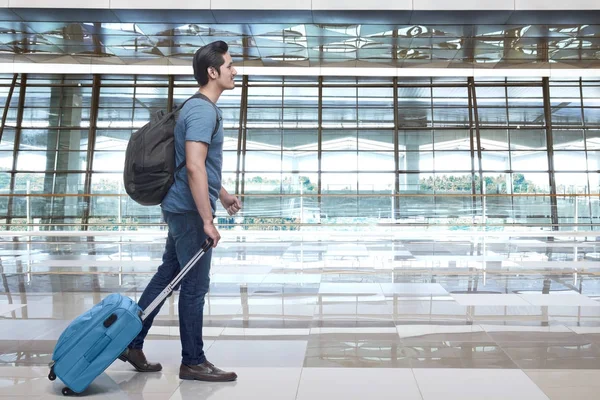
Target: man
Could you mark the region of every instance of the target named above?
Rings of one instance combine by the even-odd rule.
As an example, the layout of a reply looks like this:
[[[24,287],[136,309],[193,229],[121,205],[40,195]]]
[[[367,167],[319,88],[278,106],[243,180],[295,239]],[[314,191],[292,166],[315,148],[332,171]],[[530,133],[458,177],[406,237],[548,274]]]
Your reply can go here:
[[[241,209],[241,201],[221,187],[222,153],[224,137],[221,111],[214,105],[224,90],[235,89],[234,78],[238,72],[233,67],[227,44],[222,41],[216,41],[203,47],[196,52],[193,61],[194,75],[200,86],[199,92],[206,98],[195,98],[188,100],[179,114],[175,130],[176,165],[180,165],[185,159],[185,167],[176,174],[175,181],[161,204],[164,218],[168,226],[168,237],[161,265],[139,300],[140,307],[146,308],[199,250],[208,237],[212,238],[214,248],[219,244],[220,235],[213,223],[217,197],[231,216]],[[207,360],[204,353],[202,335],[204,298],[209,288],[209,275],[212,249],[205,254],[182,280],[179,298],[179,316],[182,351],[182,362],[179,375],[180,379],[210,381],[234,381],[237,377],[236,373],[222,371]],[[145,337],[159,311],[160,305],[144,322],[142,330],[120,357],[134,366],[140,372],[161,371],[162,365],[148,362],[142,350]]]

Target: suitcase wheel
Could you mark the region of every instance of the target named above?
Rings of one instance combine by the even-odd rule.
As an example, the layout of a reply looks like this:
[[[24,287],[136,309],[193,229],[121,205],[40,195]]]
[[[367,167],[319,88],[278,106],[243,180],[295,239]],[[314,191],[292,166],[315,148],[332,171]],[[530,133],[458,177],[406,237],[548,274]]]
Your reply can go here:
[[[66,387],[62,389],[62,394],[65,396],[70,396],[76,394],[72,390],[67,387]]]
[[[56,376],[53,370],[54,369],[51,369],[49,375],[48,374],[48,378],[50,381],[54,381],[56,378]]]

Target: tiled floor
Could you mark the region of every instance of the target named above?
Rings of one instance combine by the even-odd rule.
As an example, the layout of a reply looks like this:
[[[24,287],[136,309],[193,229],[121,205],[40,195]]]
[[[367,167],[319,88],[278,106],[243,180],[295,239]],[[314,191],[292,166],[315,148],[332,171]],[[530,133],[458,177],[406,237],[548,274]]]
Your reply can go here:
[[[149,358],[164,364],[162,373],[139,374],[118,360],[84,393],[98,399],[271,399],[275,400],[390,399],[438,400],[459,399],[600,399],[600,265],[595,237],[573,239],[562,232],[551,239],[538,233],[521,237],[490,233],[470,236],[464,232],[383,234],[337,234],[330,236],[293,232],[273,234],[251,232],[244,236],[227,233],[213,257],[211,288],[205,307],[205,345],[208,358],[220,367],[237,371],[239,380],[231,383],[182,382],[177,377],[180,359],[177,295],[168,299],[152,329],[144,350]],[[112,292],[122,292],[137,300],[159,262],[163,246],[162,233],[138,235],[127,233],[122,236],[99,235],[91,242],[79,237],[0,236],[0,399],[31,399],[62,398],[60,382],[47,380],[48,367],[56,339],[71,320]]]

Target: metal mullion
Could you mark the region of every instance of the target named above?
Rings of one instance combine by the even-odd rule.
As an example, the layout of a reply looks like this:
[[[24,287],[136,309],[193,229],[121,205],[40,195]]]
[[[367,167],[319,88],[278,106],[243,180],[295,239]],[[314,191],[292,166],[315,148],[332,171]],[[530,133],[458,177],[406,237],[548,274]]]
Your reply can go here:
[[[19,170],[14,172],[25,173],[35,174],[50,173],[62,174],[71,173],[77,173],[81,174],[87,172],[84,170],[42,170],[44,171],[36,170],[25,170],[21,169]],[[110,171],[113,172],[115,171]]]
[[[54,194],[56,190],[57,172],[56,174],[58,159],[58,152],[61,132],[57,130],[54,146],[54,162],[52,172],[52,184],[51,193]],[[60,90],[59,99],[58,110],[59,108],[57,126],[58,127],[62,126],[62,119],[64,111],[64,86],[57,86]],[[55,197],[50,198],[50,205],[51,215],[48,220],[51,225],[54,221],[54,215]],[[61,83],[64,83],[65,76],[64,73],[61,77]],[[62,221],[64,223],[64,211]],[[50,109],[52,109],[52,104],[50,104]],[[50,172],[44,172],[44,174],[48,174]]]
[[[317,172],[318,176],[318,189],[317,193],[318,199],[318,206],[319,214],[322,215],[322,151],[323,117],[322,113],[323,109],[323,76],[319,76],[318,81],[318,128],[317,145],[318,147],[317,151],[318,155],[318,168]]]
[[[101,75],[94,75],[93,80],[93,87],[90,108],[90,124],[88,133],[87,162],[85,174],[84,189],[84,195],[91,195],[91,185],[92,175],[93,157],[95,149],[96,140],[97,122],[98,116],[101,79]],[[88,226],[91,207],[91,198],[86,197],[86,206],[83,213],[82,224],[82,230],[87,230]],[[120,203],[120,198],[118,200]]]
[[[280,185],[279,189],[281,195],[283,191],[283,130],[284,108],[285,84],[285,77],[283,77],[281,87],[281,108],[280,106],[281,114],[280,121],[282,121],[279,128],[280,146],[279,150],[280,154],[280,168],[279,172],[280,178]],[[284,198],[280,196],[279,201],[280,199],[280,210],[283,210],[283,206]]]
[[[8,114],[9,108],[10,110],[10,105],[16,84],[18,76],[18,74],[14,74],[13,77],[7,97],[6,102],[4,108],[2,119],[0,126],[0,142],[1,142]]]
[[[477,83],[478,88],[479,87],[541,87],[544,85],[542,84],[534,81],[516,82],[511,81],[509,83],[506,77],[503,82],[493,83]]]
[[[398,196],[400,193],[399,171],[400,167],[399,162],[399,128],[398,130],[399,120],[398,115],[399,111],[398,106],[399,106],[398,95],[398,77],[393,77],[393,101],[394,123],[394,134],[393,138],[394,152],[394,173],[395,177],[394,190],[394,207],[393,218],[396,219],[400,217],[399,209],[400,211],[400,197]]]
[[[475,123],[475,136],[477,148],[478,169],[479,175],[480,184],[479,195],[483,196],[485,182],[483,178],[482,162],[481,139],[481,133],[479,124],[478,109],[477,99],[476,92],[476,87],[473,80],[472,92],[473,100],[473,107]],[[482,196],[482,205],[484,200]]]
[[[471,191],[473,195],[472,200],[473,214],[475,211],[477,206],[476,189],[475,166],[475,153],[474,142],[475,140],[473,128],[474,123],[476,123],[479,121],[474,120],[474,109],[473,105],[474,89],[474,81],[473,77],[468,77],[468,95],[469,121],[470,126],[469,131],[470,144],[471,164],[471,175],[472,189]],[[481,185],[481,177],[480,179],[480,187]]]
[[[244,85],[242,85],[242,89],[240,101],[240,113],[238,123],[238,137],[236,151],[236,165],[235,174],[236,174],[234,191],[237,195],[241,193],[240,186],[240,178],[241,156],[243,137],[245,125],[245,117],[247,106],[246,108],[247,87]]]
[[[359,153],[358,146],[359,128],[358,124],[359,118],[358,119],[359,107],[359,93],[358,89],[359,87],[357,84],[355,94],[356,126],[356,131],[355,135],[356,139],[356,149],[355,153],[356,157],[356,171],[357,169],[355,180],[356,185],[356,189],[355,194],[359,194],[359,182],[358,175],[359,177],[358,159]],[[359,212],[359,200],[357,196],[356,201],[356,215],[360,215]],[[357,82],[358,84],[358,78],[356,78]]]
[[[546,126],[547,150],[549,177],[550,191],[551,213],[552,230],[558,230],[558,219],[555,175],[554,156],[553,135],[552,131],[551,114],[550,100],[549,81],[549,77],[542,78],[543,90],[544,112],[546,121],[545,128]]]
[[[430,104],[429,108],[431,111],[431,125],[429,128],[431,132],[432,136],[431,135],[432,141],[432,152],[433,171],[436,171],[436,164],[435,160],[437,151],[436,152],[435,129],[436,129],[434,121],[434,111],[433,90],[434,86],[433,85],[433,80],[430,76],[430,83],[428,87],[430,90],[429,99],[430,97]],[[433,190],[433,205],[434,211],[437,207],[437,200],[435,184],[436,172],[432,172],[434,185]],[[408,168],[408,161],[407,166]],[[419,177],[420,179],[420,172]],[[408,175],[407,180],[408,182]]]
[[[243,137],[245,129],[245,118],[247,111],[247,85],[244,84],[245,78],[244,76],[242,86],[242,91],[240,101],[240,111],[238,131],[237,155],[236,160],[236,167],[235,194],[241,194],[240,185],[240,178],[241,156]]]
[[[168,93],[167,104],[167,112],[171,112],[173,110],[174,98],[174,77],[173,75],[169,75]]]
[[[245,171],[246,161],[247,139],[247,124],[248,102],[249,95],[248,80],[248,76],[244,76],[243,81],[242,94],[245,100],[243,113],[241,113],[240,117],[241,119],[243,114],[243,124],[240,128],[242,132],[241,155],[241,172],[240,191],[239,193],[243,196],[245,193]],[[245,90],[245,97],[244,94],[244,88]]]
[[[513,197],[514,192],[513,181],[514,177],[512,172],[514,169],[512,165],[512,158],[513,152],[511,148],[511,133],[514,128],[511,128],[509,112],[508,91],[508,85],[505,88],[505,97],[506,113],[506,117],[507,125],[505,129],[507,133],[507,140],[509,156],[509,162],[510,178],[510,182],[507,182],[507,188],[510,183],[511,193],[510,197],[511,201],[511,209],[514,213],[514,195]],[[517,129],[521,129],[519,125],[516,125]],[[526,108],[535,108],[533,107],[523,107]]]
[[[586,161],[587,188],[588,200],[588,208],[590,219],[590,224],[593,224],[593,218],[591,196],[591,189],[590,174],[588,160],[587,137],[587,125],[585,121],[585,115],[583,103],[584,102],[583,95],[583,81],[580,76],[579,81],[580,101],[581,115],[582,119],[583,135],[585,155]],[[590,225],[590,230],[593,230],[593,226]],[[579,201],[576,197],[574,201]]]
[[[17,113],[14,143],[13,148],[13,160],[9,193],[14,195],[15,185],[15,178],[19,153],[18,152],[21,136],[21,128],[24,111],[24,107],[27,81],[27,74],[21,74],[20,90]],[[8,225],[13,221],[11,216],[14,197],[12,196],[8,198],[7,216],[6,220]]]
[[[39,87],[48,88],[46,87],[52,88],[56,88],[60,87],[65,88],[76,88],[93,87],[93,85],[89,84],[70,84],[72,83],[66,84],[61,83],[59,84],[55,84],[57,83],[52,84],[36,83],[32,83],[28,85],[28,86],[32,88]]]

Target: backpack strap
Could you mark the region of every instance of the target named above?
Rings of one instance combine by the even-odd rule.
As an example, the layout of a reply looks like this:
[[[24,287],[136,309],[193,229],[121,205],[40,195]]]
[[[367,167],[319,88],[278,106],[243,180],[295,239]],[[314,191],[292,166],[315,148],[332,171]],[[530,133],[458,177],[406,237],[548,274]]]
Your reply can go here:
[[[220,125],[221,118],[219,117],[219,113],[217,108],[215,104],[203,94],[198,92],[183,102],[180,106],[175,109],[175,112],[180,111],[187,102],[188,101],[194,98],[202,99],[209,103],[214,109],[216,114],[216,122],[215,127],[211,135],[211,141],[217,133],[218,129],[219,129]],[[174,174],[177,174],[186,164],[185,158],[180,165],[175,169]]]

